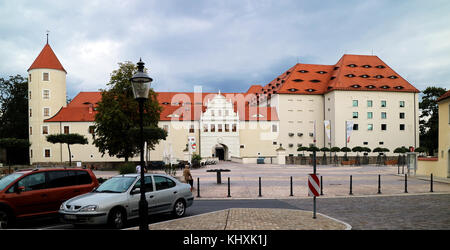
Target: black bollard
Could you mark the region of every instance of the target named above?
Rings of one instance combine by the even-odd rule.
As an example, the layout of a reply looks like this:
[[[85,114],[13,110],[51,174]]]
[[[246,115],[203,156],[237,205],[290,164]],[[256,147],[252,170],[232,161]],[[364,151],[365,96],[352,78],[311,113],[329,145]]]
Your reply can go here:
[[[352,190],[352,175],[350,175],[350,190],[349,195],[353,195]]]
[[[322,174],[320,177],[320,191],[321,189],[320,194],[321,195],[323,195],[323,183]]]
[[[197,197],[200,197],[200,182],[198,177],[197,180]]]
[[[262,196],[261,191],[261,177],[259,177],[259,197],[261,197]]]
[[[404,180],[405,184],[405,191],[403,192],[408,193],[407,188],[407,174],[405,174],[405,182]]]
[[[381,175],[378,175],[378,194],[381,194]]]
[[[293,178],[291,175],[290,180],[290,196],[293,196]]]
[[[230,177],[228,177],[228,196],[226,197],[231,197],[230,186]]]
[[[430,181],[430,192],[433,192],[433,175],[431,172]]]

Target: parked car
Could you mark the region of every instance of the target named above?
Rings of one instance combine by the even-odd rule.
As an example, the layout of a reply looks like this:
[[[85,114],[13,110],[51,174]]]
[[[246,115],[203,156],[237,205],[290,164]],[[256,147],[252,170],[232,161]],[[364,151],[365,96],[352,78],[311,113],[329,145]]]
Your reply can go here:
[[[123,228],[126,224],[128,220],[139,217],[140,183],[140,174],[127,174],[113,177],[103,183],[97,188],[90,193],[78,196],[68,200],[61,205],[59,212],[63,221],[67,223],[78,224],[108,224],[112,227],[118,229]],[[162,174],[145,174],[146,198],[149,206],[148,210],[149,214],[167,213],[170,212],[177,217],[181,217],[186,213],[186,208],[192,205],[194,198],[189,185],[181,182],[173,177]]]
[[[85,169],[67,168],[68,169],[32,169],[17,171],[0,179],[0,228],[6,228],[12,224],[17,218],[53,213],[57,213],[61,204],[65,201],[71,198],[91,191],[98,186],[98,182],[91,170]]]

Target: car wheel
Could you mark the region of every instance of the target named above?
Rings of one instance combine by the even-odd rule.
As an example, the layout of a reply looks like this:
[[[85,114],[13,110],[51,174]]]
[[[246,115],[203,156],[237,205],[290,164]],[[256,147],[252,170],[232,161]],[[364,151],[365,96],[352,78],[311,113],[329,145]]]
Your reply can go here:
[[[111,210],[108,221],[110,226],[115,229],[122,229],[125,225],[126,221],[126,217],[124,211],[118,208],[115,208]]]
[[[178,217],[177,218],[181,217],[185,214],[186,208],[184,201],[180,199],[181,200],[177,200],[175,203],[173,211],[174,216]]]
[[[11,217],[8,212],[4,209],[0,209],[0,229],[4,229],[8,228],[8,227],[11,223]]]

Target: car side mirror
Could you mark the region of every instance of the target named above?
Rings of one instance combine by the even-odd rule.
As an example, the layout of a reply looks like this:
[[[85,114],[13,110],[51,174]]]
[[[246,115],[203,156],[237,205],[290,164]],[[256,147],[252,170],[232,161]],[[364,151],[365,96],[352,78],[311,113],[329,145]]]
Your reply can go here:
[[[140,188],[133,188],[131,191],[131,195],[139,194],[140,192]]]
[[[16,193],[19,194],[25,190],[25,187],[23,186],[18,186],[16,189]]]

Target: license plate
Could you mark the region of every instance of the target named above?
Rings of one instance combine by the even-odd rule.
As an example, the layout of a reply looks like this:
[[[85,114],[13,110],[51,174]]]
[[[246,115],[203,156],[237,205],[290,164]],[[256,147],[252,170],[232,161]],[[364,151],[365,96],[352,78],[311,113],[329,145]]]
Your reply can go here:
[[[64,218],[68,220],[76,220],[77,219],[76,215],[65,215]]]

